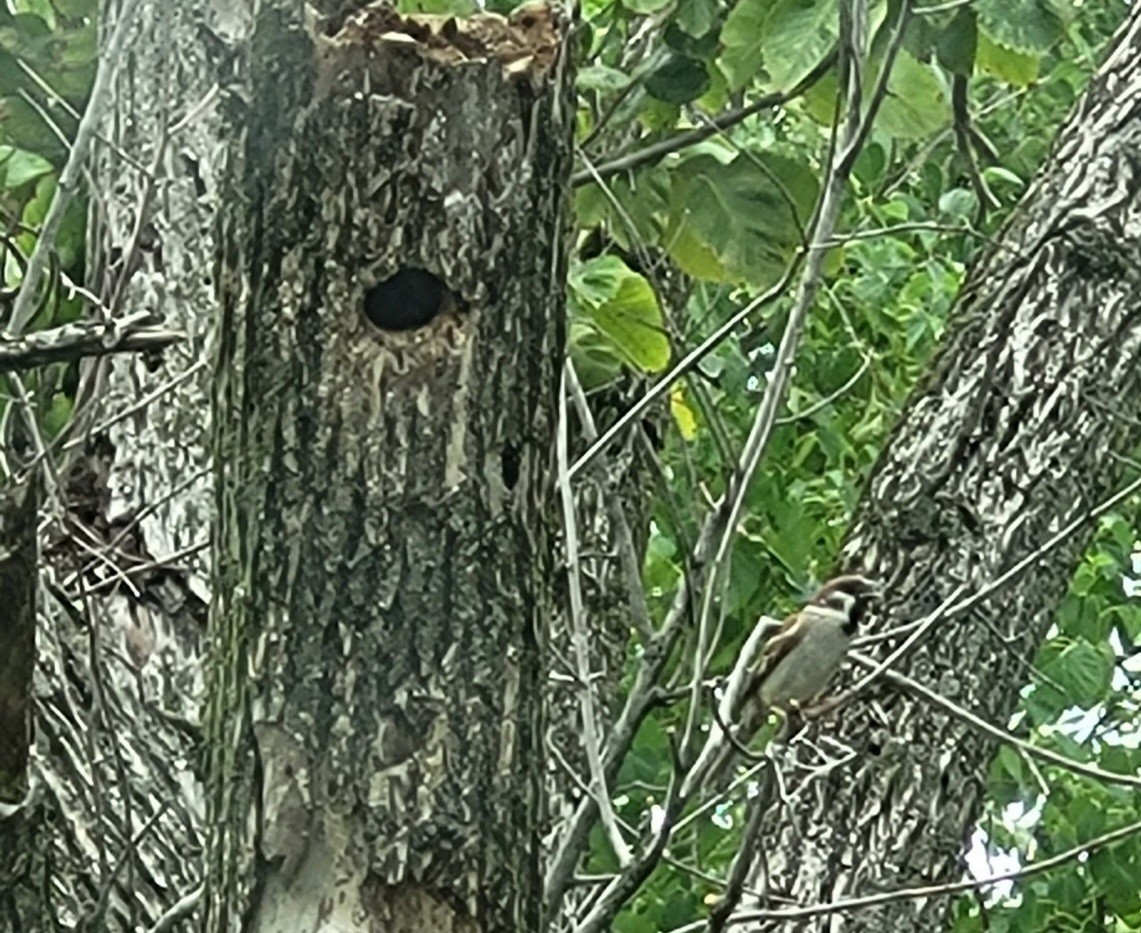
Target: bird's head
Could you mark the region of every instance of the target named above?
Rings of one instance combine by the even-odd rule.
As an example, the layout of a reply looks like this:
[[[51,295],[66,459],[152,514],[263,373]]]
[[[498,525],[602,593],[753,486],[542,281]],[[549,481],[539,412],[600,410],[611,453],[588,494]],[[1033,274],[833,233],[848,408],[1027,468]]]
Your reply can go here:
[[[870,603],[882,594],[882,585],[878,580],[859,574],[851,574],[833,578],[823,585],[808,603],[848,615],[848,628],[852,632],[857,628],[865,615]]]

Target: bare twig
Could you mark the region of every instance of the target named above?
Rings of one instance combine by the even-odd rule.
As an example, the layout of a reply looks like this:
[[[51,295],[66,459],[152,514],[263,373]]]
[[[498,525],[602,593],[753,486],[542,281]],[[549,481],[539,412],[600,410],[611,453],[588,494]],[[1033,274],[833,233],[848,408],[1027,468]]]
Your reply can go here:
[[[590,654],[582,586],[573,492],[568,474],[567,423],[567,369],[564,368],[559,400],[559,419],[556,448],[559,489],[563,513],[568,585],[570,601],[571,642],[574,653],[581,713],[583,720],[583,744],[591,776],[590,793],[595,797],[604,830],[621,867],[625,868],[631,861],[631,854],[617,825],[600,754],[601,728],[596,713],[590,673]]]
[[[630,526],[618,495],[613,489],[607,488],[603,492],[607,500],[607,511],[613,527],[615,542],[626,585],[632,624],[644,643],[648,643],[654,633],[641,574],[641,562],[637,555]],[[591,442],[599,435],[582,386],[572,362],[568,357],[565,365],[567,386],[586,439]]]
[[[896,663],[918,643],[920,637],[939,621],[949,620],[962,615],[1005,587],[1037,562],[1071,539],[1081,527],[1095,520],[1141,490],[1141,476],[1116,493],[1076,517],[1038,547],[996,578],[961,601],[943,605],[934,613],[918,621],[893,628],[890,632],[880,633],[858,640],[857,645],[869,645],[908,632],[910,637],[879,666],[885,669]],[[864,689],[875,678],[868,676],[845,695],[844,700]],[[953,600],[965,588],[961,584],[952,595]]]
[[[593,181],[598,182],[615,175],[655,161],[669,154],[685,149],[729,128],[762,111],[780,106],[802,95],[822,78],[832,67],[836,60],[836,53],[832,52],[820,61],[814,69],[792,89],[768,94],[745,106],[710,119],[707,125],[690,130],[649,145],[636,151],[572,174],[571,186],[578,187]]]
[[[737,656],[733,668],[728,677],[719,702],[714,711],[715,722],[731,725],[736,719],[742,703],[744,691],[766,640],[779,625],[779,621],[763,615],[754,626]],[[735,746],[736,739],[732,731],[719,727],[710,731],[704,747],[686,776],[683,792],[687,796],[693,793],[709,773],[718,769],[720,759],[733,750],[725,745]]]
[[[204,886],[200,885],[181,898],[165,912],[146,933],[171,933],[179,923],[193,915],[201,902],[204,891]]]
[[[988,209],[997,209],[1001,207],[1001,203],[990,190],[979,168],[975,152],[968,98],[969,84],[967,75],[955,74],[952,78],[952,106],[954,130],[959,150],[967,166],[967,173],[978,200],[978,206],[975,217],[975,225],[981,225],[984,220]]]
[[[1040,860],[1008,872],[991,875],[985,878],[907,888],[865,896],[838,900],[830,903],[780,909],[768,909],[743,911],[731,916],[729,923],[733,925],[766,920],[796,920],[865,908],[906,900],[952,895],[987,887],[1002,882],[1024,879],[1058,868],[1087,854],[1141,833],[1141,820],[1096,837],[1049,858]],[[674,928],[670,933],[696,933],[704,926],[705,920]]]
[[[1141,776],[1105,770],[1092,765],[1088,765],[1068,757],[1022,740],[1008,731],[987,722],[966,709],[905,675],[893,670],[885,670],[881,676],[890,683],[916,695],[977,731],[999,741],[1009,744],[1031,756],[1060,767],[1073,773],[1108,783],[1141,788]],[[856,663],[866,667],[875,667],[875,660],[853,651],[850,656]]]
[[[763,782],[760,791],[747,803],[748,814],[742,836],[730,868],[722,897],[711,909],[707,929],[708,933],[722,933],[743,895],[755,858],[759,854],[763,856],[763,847],[758,844],[765,816],[771,804],[776,780],[777,764],[770,758],[768,762],[769,773],[768,780]]]
[[[99,356],[122,352],[155,350],[163,348],[184,338],[182,333],[154,327],[110,324],[93,321],[79,321],[46,330],[36,331],[14,338],[0,330],[0,373],[19,371],[50,364],[75,360],[82,357]]]
[[[109,104],[112,78],[123,58],[122,51],[129,30],[135,19],[140,0],[124,0],[115,27],[99,61],[87,107],[81,120],[66,163],[60,175],[57,187],[32,253],[19,292],[16,297],[7,329],[14,336],[20,336],[30,322],[36,307],[35,299],[69,203],[75,192],[95,134]]]

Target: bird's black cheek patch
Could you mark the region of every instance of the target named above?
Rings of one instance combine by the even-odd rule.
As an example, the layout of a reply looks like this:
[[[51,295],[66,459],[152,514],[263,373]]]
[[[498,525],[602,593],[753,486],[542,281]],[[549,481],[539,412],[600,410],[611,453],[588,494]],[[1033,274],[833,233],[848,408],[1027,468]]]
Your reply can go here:
[[[365,293],[363,310],[365,317],[381,331],[408,331],[423,327],[432,321],[443,309],[447,296],[447,290],[439,277],[428,271],[420,268],[404,268],[371,288]]]

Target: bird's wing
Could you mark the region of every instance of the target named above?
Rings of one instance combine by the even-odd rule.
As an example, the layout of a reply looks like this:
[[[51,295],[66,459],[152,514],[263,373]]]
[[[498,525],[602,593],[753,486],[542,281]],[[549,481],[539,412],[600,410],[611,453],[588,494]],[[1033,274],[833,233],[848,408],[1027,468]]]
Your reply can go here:
[[[788,617],[775,635],[764,644],[759,662],[756,666],[753,683],[758,685],[791,650],[802,641],[805,630],[802,613],[798,612]]]

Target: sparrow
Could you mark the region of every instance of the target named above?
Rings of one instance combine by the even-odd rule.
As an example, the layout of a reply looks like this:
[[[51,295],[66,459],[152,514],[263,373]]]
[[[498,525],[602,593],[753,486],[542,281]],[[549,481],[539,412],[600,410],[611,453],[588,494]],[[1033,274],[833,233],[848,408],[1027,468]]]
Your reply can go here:
[[[785,619],[776,632],[762,647],[753,669],[745,674],[742,689],[720,707],[722,725],[714,728],[692,771],[693,780],[701,780],[699,769],[717,778],[734,753],[734,745],[746,745],[765,722],[772,710],[794,711],[823,691],[844,661],[852,638],[866,615],[872,600],[882,593],[881,583],[863,575],[851,574],[834,578],[823,585],[802,609]],[[734,742],[730,743],[724,735],[724,725],[732,728]]]

